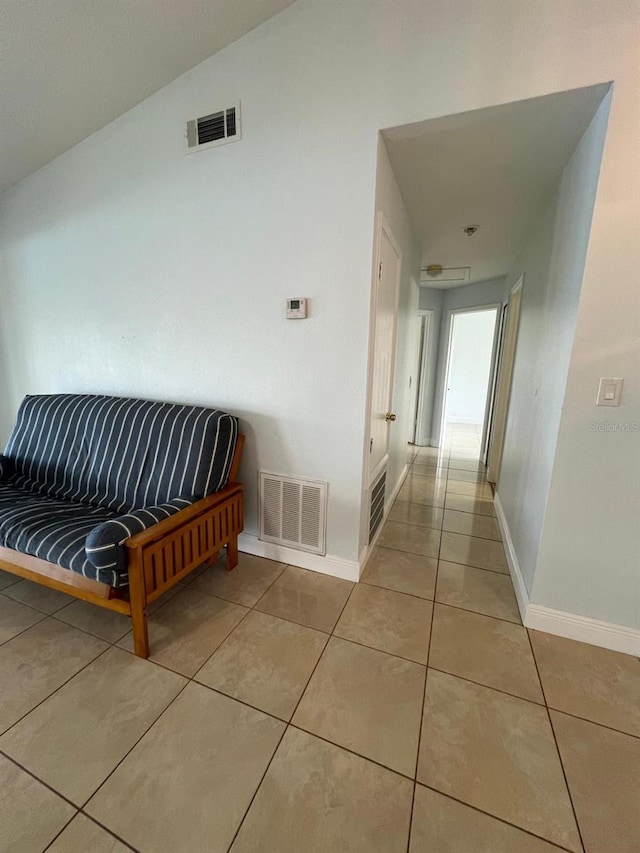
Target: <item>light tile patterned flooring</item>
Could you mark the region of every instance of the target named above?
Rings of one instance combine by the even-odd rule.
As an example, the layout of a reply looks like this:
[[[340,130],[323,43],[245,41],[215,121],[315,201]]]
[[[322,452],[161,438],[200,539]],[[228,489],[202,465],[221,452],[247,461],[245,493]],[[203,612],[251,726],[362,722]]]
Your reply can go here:
[[[474,427],[453,427],[443,451],[427,448],[409,450],[410,470],[359,585],[246,555],[232,574],[220,564],[205,569],[157,605],[151,618],[152,661],[132,657],[128,620],[0,572],[0,852],[115,853],[132,849],[154,853],[493,853],[631,853],[640,849],[640,660],[522,628],[493,511],[491,491],[477,462],[479,435]]]

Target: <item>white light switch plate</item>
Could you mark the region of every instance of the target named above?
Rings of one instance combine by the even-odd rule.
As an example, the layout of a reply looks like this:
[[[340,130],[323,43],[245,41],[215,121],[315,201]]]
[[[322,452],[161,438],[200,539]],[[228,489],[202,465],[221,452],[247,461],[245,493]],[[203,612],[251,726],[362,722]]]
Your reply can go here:
[[[596,404],[598,406],[614,406],[616,407],[620,405],[620,401],[623,383],[623,378],[608,378],[602,377],[600,380]]]

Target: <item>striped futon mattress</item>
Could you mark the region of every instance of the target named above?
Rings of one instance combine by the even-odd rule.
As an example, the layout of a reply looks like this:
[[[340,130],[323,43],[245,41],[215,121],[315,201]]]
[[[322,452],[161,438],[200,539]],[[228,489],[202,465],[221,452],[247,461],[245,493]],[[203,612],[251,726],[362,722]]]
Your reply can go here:
[[[238,434],[238,420],[226,412],[200,407],[104,396],[60,394],[26,397],[20,408],[16,424],[0,462],[0,545],[52,562],[97,581],[118,587],[128,583],[124,540],[227,485]]]

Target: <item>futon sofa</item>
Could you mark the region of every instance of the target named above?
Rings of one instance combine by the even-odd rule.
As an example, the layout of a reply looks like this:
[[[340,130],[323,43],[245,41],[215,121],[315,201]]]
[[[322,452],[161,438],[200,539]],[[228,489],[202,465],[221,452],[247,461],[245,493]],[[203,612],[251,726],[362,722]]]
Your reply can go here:
[[[96,395],[58,394],[26,397],[19,410],[16,423],[0,463],[0,568],[107,608],[132,616],[135,654],[149,657],[146,606],[226,546],[228,570],[237,564],[237,538],[243,527],[243,487],[236,482],[243,443],[235,416],[209,408]]]

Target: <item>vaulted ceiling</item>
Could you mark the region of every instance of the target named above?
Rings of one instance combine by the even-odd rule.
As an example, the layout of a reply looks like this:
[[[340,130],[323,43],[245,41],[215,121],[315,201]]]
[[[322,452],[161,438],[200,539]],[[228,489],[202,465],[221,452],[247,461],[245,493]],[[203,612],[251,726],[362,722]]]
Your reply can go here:
[[[13,184],[76,144],[214,53],[227,46],[291,4],[294,0],[27,0],[0,0],[0,191]]]

